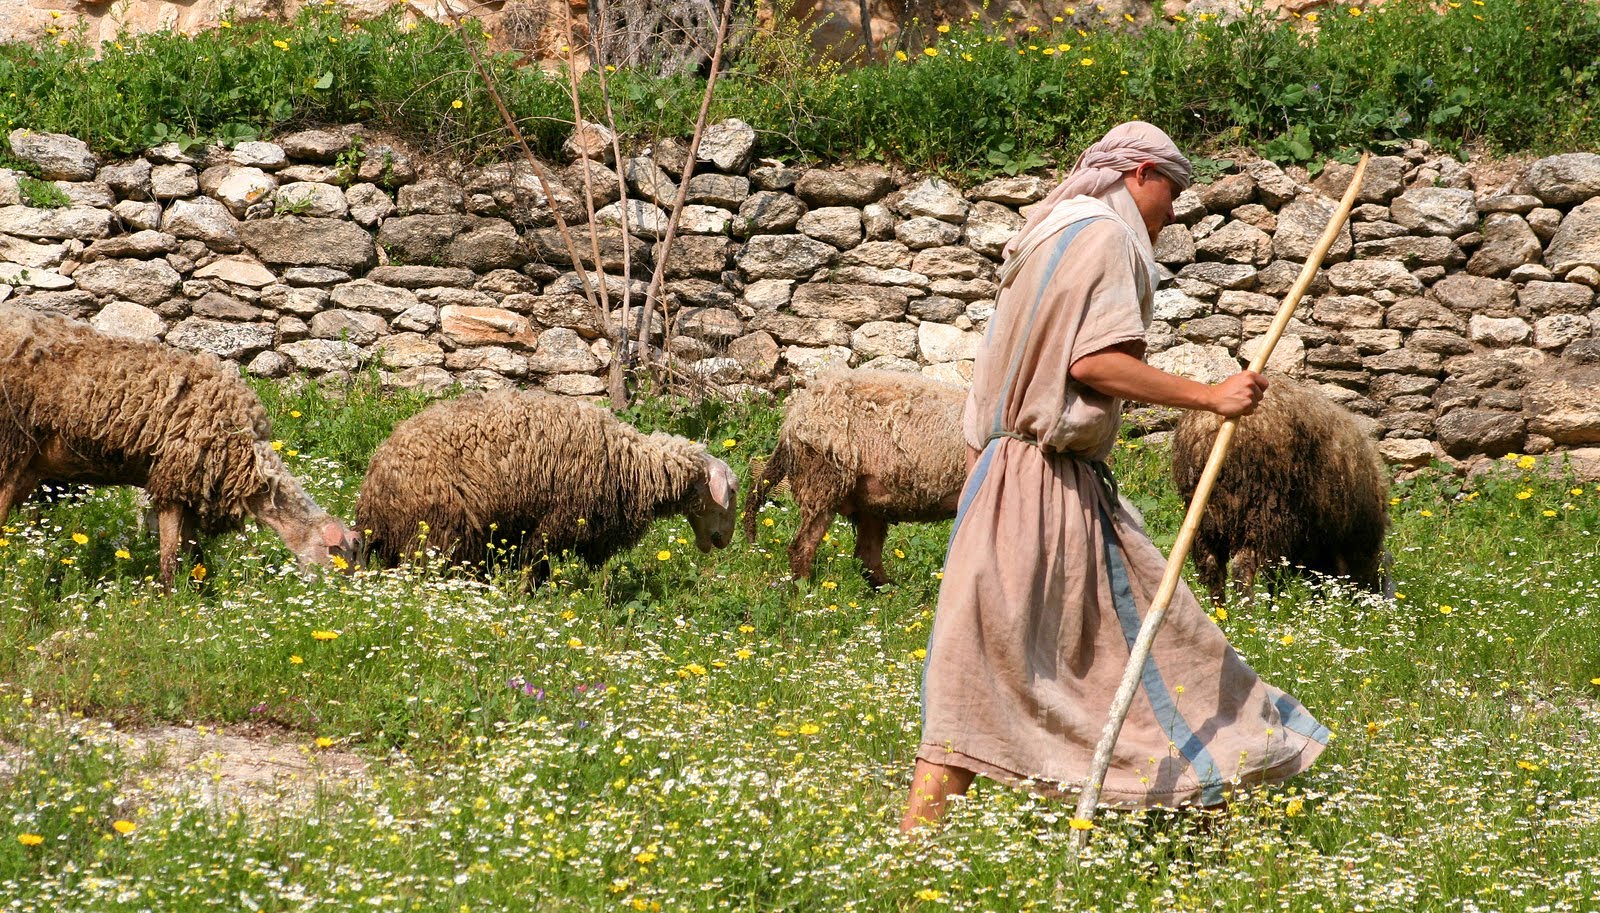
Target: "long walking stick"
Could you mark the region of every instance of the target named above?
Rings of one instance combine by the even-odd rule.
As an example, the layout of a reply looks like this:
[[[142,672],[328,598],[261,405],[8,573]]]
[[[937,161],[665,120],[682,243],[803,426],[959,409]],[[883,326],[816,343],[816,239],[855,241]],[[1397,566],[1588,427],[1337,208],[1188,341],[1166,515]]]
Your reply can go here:
[[[1092,761],[1091,772],[1082,789],[1074,815],[1078,825],[1076,846],[1080,848],[1087,843],[1088,827],[1096,809],[1113,750],[1143,674],[1154,639],[1164,620],[1214,485],[1229,450],[1239,421],[1237,417],[1222,422],[1176,541],[1170,553],[1160,585],[1130,651],[1130,656]],[[1352,208],[1363,179],[1369,155],[1363,153],[1339,207],[1320,238],[1263,339],[1264,343],[1248,369],[1255,372],[1262,371],[1295,311]]]

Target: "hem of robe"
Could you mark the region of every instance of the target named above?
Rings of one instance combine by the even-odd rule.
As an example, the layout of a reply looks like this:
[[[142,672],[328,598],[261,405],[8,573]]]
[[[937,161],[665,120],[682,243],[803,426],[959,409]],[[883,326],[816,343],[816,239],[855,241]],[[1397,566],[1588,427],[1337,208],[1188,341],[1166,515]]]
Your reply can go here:
[[[1081,792],[1079,787],[1050,780],[1041,780],[948,748],[924,743],[918,749],[916,759],[939,765],[961,768],[1012,787],[1021,787],[1050,798],[1074,798]],[[1108,773],[1108,782],[1102,786],[1100,805],[1126,808],[1175,807],[1214,807],[1197,801],[1205,788],[1201,783],[1183,790],[1156,792],[1146,789],[1123,789],[1110,783]],[[1309,737],[1299,736],[1304,741],[1298,752],[1270,768],[1250,772],[1224,784],[1224,799],[1241,787],[1270,785],[1286,781],[1307,770],[1327,746]]]

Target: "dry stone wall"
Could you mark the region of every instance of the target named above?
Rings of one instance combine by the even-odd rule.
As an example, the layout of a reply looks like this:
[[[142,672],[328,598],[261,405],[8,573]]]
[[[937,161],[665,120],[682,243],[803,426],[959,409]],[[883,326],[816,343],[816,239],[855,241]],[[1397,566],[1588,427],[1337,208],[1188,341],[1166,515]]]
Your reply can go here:
[[[133,161],[100,162],[74,138],[13,132],[10,143],[71,205],[39,208],[38,187],[16,173],[0,172],[0,299],[89,321],[102,330],[215,354],[263,377],[344,375],[376,362],[393,385],[431,389],[528,385],[570,395],[599,395],[612,352],[600,315],[589,305],[553,219],[561,211],[591,269],[596,245],[614,303],[622,298],[625,249],[616,181],[608,169],[591,169],[595,223],[589,225],[580,165],[554,166],[550,194],[522,164],[419,169],[408,155],[349,129],[304,132],[227,149],[154,148]],[[1492,187],[1474,187],[1473,172],[1420,146],[1372,161],[1355,210],[1273,358],[1271,368],[1304,377],[1371,422],[1390,461],[1405,465],[1600,445],[1600,154],[1545,157]],[[667,272],[674,317],[668,350],[684,370],[732,393],[840,364],[912,371],[962,383],[994,305],[999,250],[1054,181],[1038,176],[1005,177],[963,190],[935,177],[904,178],[878,166],[808,170],[752,159],[754,131],[731,120],[708,132]],[[1183,194],[1155,249],[1165,272],[1148,338],[1152,364],[1214,382],[1246,362],[1350,180],[1351,168],[1333,162],[1317,177],[1254,160]],[[685,165],[685,148],[670,141],[626,162],[634,298],[640,301]],[[1173,419],[1162,410],[1136,410],[1133,421],[1157,431]]]

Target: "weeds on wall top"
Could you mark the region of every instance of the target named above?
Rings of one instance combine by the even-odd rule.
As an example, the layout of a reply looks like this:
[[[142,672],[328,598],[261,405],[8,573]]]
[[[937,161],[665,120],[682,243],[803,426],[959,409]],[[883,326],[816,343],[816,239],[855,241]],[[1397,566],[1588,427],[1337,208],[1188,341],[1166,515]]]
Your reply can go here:
[[[718,85],[712,118],[738,116],[759,130],[762,154],[792,160],[880,160],[912,168],[981,177],[1062,163],[1115,122],[1136,116],[1160,124],[1187,146],[1205,151],[1247,144],[1279,162],[1311,162],[1346,149],[1418,137],[1455,149],[1468,142],[1532,151],[1578,148],[1600,141],[1600,6],[1551,0],[1393,0],[1380,6],[1344,5],[1285,19],[1256,7],[1233,19],[1175,13],[1142,30],[1087,5],[1064,5],[1045,21],[1026,21],[991,10],[957,23],[913,24],[871,62],[840,66],[814,51],[803,27],[791,24],[745,37]],[[0,123],[73,134],[110,153],[130,153],[159,142],[235,142],[307,123],[365,121],[407,135],[424,148],[482,158],[500,157],[506,138],[469,60],[465,42],[494,46],[481,27],[405,21],[397,11],[366,22],[347,21],[334,8],[308,7],[291,22],[228,22],[206,33],[126,36],[96,48],[82,34],[55,30],[34,43],[0,45]],[[694,75],[660,79],[623,68],[610,75],[618,129],[639,139],[689,134],[704,82]],[[571,129],[564,79],[505,54],[489,56],[490,69],[538,153],[552,154]],[[580,86],[587,97],[599,94],[591,77]]]

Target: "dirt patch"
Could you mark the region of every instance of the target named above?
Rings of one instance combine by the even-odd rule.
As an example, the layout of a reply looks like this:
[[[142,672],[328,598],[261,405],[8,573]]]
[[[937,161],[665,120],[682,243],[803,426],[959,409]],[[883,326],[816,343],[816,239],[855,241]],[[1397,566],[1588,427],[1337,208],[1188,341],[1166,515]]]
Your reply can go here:
[[[311,802],[323,787],[348,788],[367,782],[368,762],[353,753],[315,747],[309,739],[252,726],[222,728],[166,725],[117,734],[141,774],[141,786],[152,781],[156,790],[171,789],[197,792],[209,802],[226,806],[261,807],[268,804]]]

